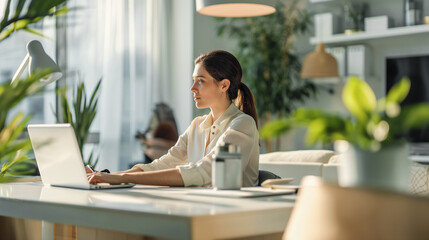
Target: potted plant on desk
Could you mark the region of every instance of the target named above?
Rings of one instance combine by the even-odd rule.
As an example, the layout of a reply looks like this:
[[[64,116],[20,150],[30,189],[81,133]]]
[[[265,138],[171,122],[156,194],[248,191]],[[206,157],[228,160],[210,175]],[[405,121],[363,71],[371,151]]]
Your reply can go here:
[[[306,140],[307,144],[313,144],[319,142],[331,144],[335,143],[336,150],[343,153],[339,175],[339,181],[342,186],[353,186],[372,187],[403,192],[407,190],[408,184],[408,145],[404,136],[409,130],[422,127],[429,124],[429,104],[423,103],[401,107],[400,104],[408,94],[410,87],[410,79],[404,78],[391,88],[386,97],[377,100],[374,93],[367,83],[357,77],[350,77],[345,86],[342,95],[343,102],[351,116],[342,116],[324,112],[319,109],[310,109],[304,108],[298,109],[293,113],[291,118],[283,119],[267,124],[261,131],[261,137],[273,136],[281,134],[293,127],[302,126],[308,126]]]

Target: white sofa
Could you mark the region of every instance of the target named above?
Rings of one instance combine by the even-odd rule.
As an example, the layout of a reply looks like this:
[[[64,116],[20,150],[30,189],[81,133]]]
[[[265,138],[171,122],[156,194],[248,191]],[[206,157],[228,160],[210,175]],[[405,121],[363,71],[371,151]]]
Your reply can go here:
[[[274,173],[283,178],[292,178],[295,180],[290,184],[300,184],[301,179],[305,176],[309,175],[313,175],[321,177],[326,181],[338,183],[339,155],[333,151],[327,150],[300,150],[298,151],[291,151],[275,152],[263,154],[260,155],[260,162],[259,166],[260,170],[266,170]],[[409,170],[409,183],[410,193],[421,195],[429,195],[429,165],[423,165],[410,161]]]
[[[259,166],[260,170],[266,170],[274,173],[283,178],[294,178],[292,184],[299,184],[301,180],[304,176],[311,175],[322,177],[325,181],[334,182],[338,182],[338,155],[336,155],[334,151],[326,150],[300,150],[298,151],[291,151],[275,152],[263,154],[260,155],[260,161]]]

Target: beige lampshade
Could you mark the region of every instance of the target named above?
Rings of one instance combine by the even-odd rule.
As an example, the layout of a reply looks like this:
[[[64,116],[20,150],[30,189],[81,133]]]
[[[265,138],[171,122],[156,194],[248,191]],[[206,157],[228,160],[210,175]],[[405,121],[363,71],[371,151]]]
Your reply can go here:
[[[274,6],[275,3],[274,0],[196,0],[196,6],[197,12],[204,15],[220,17],[250,17],[266,15],[274,13],[276,10]]]
[[[302,65],[301,74],[301,78],[319,78],[338,77],[338,67],[336,59],[331,55],[325,52],[325,46],[323,43],[319,43],[317,46],[315,51],[307,55],[303,61]]]

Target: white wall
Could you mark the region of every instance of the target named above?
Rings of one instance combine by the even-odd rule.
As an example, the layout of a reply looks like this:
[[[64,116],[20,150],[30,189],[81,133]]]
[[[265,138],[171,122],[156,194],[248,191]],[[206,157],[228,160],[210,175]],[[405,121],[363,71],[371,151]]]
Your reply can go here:
[[[198,57],[201,54],[208,52],[212,50],[224,50],[228,51],[233,52],[236,46],[236,41],[227,37],[218,37],[216,30],[216,23],[214,18],[209,16],[199,14],[196,10],[195,3],[193,7],[194,11],[194,47],[193,45],[194,53],[194,58]]]
[[[193,7],[194,17],[194,43],[193,50],[194,52],[193,59],[197,58],[200,55],[208,52],[214,50],[224,50],[233,53],[236,46],[236,40],[224,36],[222,37],[217,37],[215,18],[197,13],[195,3]],[[196,109],[193,103],[193,117],[198,116],[209,113],[209,109]]]

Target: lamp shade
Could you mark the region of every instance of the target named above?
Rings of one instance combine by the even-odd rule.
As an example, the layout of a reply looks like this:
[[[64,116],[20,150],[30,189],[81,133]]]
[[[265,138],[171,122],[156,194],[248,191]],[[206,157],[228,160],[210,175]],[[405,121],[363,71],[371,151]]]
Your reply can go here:
[[[325,52],[325,45],[320,42],[317,46],[315,51],[307,55],[304,59],[302,65],[301,74],[301,78],[319,78],[338,77],[338,67],[336,59],[331,55]]]
[[[204,15],[220,17],[250,17],[266,15],[276,12],[274,5],[275,4],[274,0],[196,0],[196,6],[197,12]]]
[[[37,69],[41,70],[45,69],[49,69],[53,72],[40,80],[40,84],[46,85],[57,80],[63,76],[57,64],[47,55],[42,46],[40,42],[36,40],[32,40],[27,45],[27,50],[30,56],[29,65],[29,73],[33,73]]]
[[[28,71],[31,75],[37,69],[41,70],[50,69],[51,73],[39,80],[39,86],[42,87],[61,78],[62,74],[57,64],[47,55],[42,46],[40,42],[36,40],[28,42],[27,47],[27,52],[28,52],[12,79],[11,83],[15,82],[19,78],[23,72],[26,66],[29,65]]]

